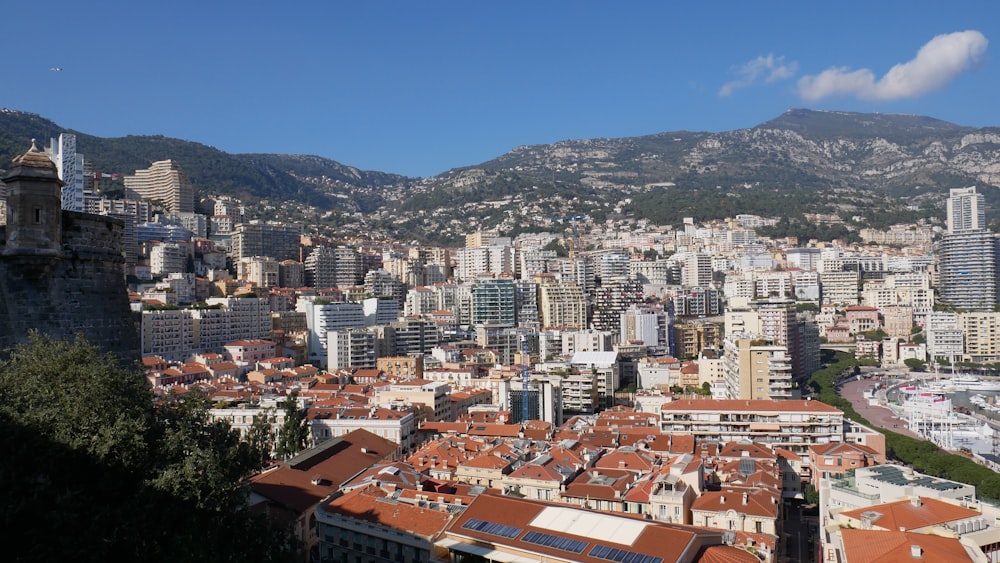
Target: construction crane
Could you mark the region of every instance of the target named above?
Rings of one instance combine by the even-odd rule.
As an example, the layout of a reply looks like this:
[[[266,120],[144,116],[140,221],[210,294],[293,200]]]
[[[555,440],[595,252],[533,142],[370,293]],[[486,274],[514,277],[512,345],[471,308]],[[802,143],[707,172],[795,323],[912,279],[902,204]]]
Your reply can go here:
[[[575,257],[575,253],[579,243],[579,236],[577,224],[578,221],[587,219],[588,215],[575,215],[571,216],[553,216],[552,220],[562,223],[568,222],[571,224],[573,233],[573,238],[570,244],[569,252],[569,256],[572,261]]]

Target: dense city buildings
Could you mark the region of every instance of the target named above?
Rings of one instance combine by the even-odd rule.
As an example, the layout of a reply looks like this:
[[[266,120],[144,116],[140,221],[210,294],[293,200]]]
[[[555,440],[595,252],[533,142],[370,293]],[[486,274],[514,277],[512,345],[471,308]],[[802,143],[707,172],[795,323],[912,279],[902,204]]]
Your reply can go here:
[[[509,237],[501,229],[470,232],[462,249],[317,235],[313,224],[277,221],[231,197],[205,197],[194,212],[193,192],[177,161],[165,160],[125,178],[129,199],[89,199],[66,179],[84,168],[68,134],[43,154],[31,151],[8,174],[2,259],[55,257],[64,262],[92,258],[89,237],[108,231],[116,280],[126,281],[146,378],[159,398],[203,390],[213,406],[209,415],[247,435],[266,426],[277,433],[294,412],[302,415],[306,451],[249,480],[253,507],[291,524],[316,560],[441,561],[591,560],[596,561],[775,561],[787,559],[786,502],[819,491],[824,558],[846,560],[863,548],[855,532],[883,532],[929,553],[935,540],[897,516],[907,510],[951,531],[948,540],[997,560],[995,519],[969,486],[926,480],[888,466],[886,437],[847,418],[841,410],[809,398],[808,378],[819,369],[821,345],[850,351],[886,369],[913,365],[1000,362],[996,236],[986,228],[984,197],[973,187],[950,191],[946,230],[919,223],[863,232],[864,243],[765,237],[753,227],[773,224],[773,219],[747,215],[701,224],[686,218],[680,228],[574,216],[562,234],[532,231]],[[44,164],[44,195],[23,169]],[[66,290],[65,303],[78,301],[78,277]],[[60,210],[78,205],[107,217]],[[81,225],[88,235],[58,230],[63,225]],[[30,302],[60,303],[51,291]]]

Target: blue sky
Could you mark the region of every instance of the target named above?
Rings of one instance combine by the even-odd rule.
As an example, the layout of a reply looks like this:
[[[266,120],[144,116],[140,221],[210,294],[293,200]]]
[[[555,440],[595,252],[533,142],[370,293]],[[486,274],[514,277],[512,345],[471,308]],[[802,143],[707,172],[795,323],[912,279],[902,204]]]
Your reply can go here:
[[[103,137],[158,134],[204,143],[232,153],[314,154],[364,169],[424,177],[489,160],[517,146],[583,138],[632,136],[679,130],[718,131],[752,127],[794,107],[848,111],[922,114],[969,126],[1000,126],[1000,69],[993,53],[1000,49],[1000,3],[994,2],[552,2],[248,2],[175,0],[171,2],[53,1],[9,9],[1,32],[4,55],[0,107],[36,112],[64,127]]]

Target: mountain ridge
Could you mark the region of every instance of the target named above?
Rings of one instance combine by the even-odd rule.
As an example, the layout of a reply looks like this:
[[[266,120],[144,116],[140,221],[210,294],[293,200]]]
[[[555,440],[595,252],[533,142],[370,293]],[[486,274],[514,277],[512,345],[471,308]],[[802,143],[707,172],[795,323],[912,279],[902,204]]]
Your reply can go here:
[[[739,207],[731,203],[742,198],[747,208],[755,208],[750,193],[777,193],[791,205],[794,193],[806,202],[770,210],[775,213],[825,212],[843,214],[904,197],[910,206],[937,206],[949,188],[976,185],[1000,187],[1000,127],[974,128],[920,115],[826,111],[793,108],[754,127],[719,132],[673,131],[634,137],[564,140],[557,143],[519,146],[486,162],[453,168],[430,178],[414,178],[356,168],[316,155],[230,154],[200,143],[158,136],[129,136],[110,140],[76,132],[78,148],[100,171],[130,173],[164,157],[179,161],[201,194],[235,195],[274,202],[288,201],[346,217],[371,213],[372,218],[336,219],[337,226],[350,224],[430,240],[440,237],[454,239],[462,225],[528,230],[549,226],[543,218],[571,214],[591,214],[599,218],[628,213],[639,219],[676,222],[677,214],[709,218]],[[0,111],[0,163],[24,151],[27,137],[54,137],[64,129],[36,114]],[[1000,207],[1000,190],[984,190],[991,205]],[[718,201],[707,195],[721,189],[727,197]],[[635,199],[645,204],[631,208],[620,203]],[[670,200],[669,211],[657,198]]]

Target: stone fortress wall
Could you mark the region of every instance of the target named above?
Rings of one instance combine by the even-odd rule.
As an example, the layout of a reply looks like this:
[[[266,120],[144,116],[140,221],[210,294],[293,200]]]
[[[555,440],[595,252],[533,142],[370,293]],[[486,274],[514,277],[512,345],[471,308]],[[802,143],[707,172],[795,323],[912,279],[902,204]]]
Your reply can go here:
[[[12,230],[18,229],[17,223],[11,224],[12,213],[38,213],[36,209],[16,209],[17,206],[52,206],[59,202],[8,198],[8,224],[0,227],[0,353],[18,343],[27,341],[29,331],[36,330],[57,339],[71,339],[80,334],[104,351],[113,353],[125,362],[138,361],[139,345],[136,319],[130,308],[124,272],[123,240],[124,224],[120,219],[59,209],[60,224],[51,231],[61,237],[58,251],[34,251],[22,235],[16,248],[8,240]],[[32,177],[30,169],[24,183],[37,183],[46,180]],[[31,184],[25,190],[34,189]]]

